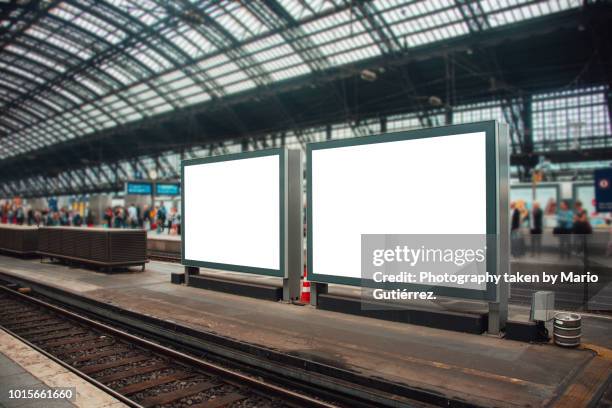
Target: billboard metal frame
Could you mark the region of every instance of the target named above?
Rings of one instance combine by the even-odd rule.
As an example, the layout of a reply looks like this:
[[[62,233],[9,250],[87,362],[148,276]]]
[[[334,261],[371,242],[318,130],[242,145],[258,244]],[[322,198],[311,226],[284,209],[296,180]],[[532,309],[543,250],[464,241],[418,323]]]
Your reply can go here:
[[[181,261],[184,266],[200,267],[223,270],[281,277],[286,277],[287,269],[285,264],[286,256],[286,237],[287,211],[286,207],[287,199],[287,187],[286,182],[287,164],[286,159],[287,153],[286,149],[281,148],[256,151],[252,151],[233,154],[183,160],[181,163],[181,229],[183,238],[181,242]],[[273,269],[241,265],[210,262],[186,259],[185,254],[186,221],[188,221],[188,214],[185,214],[185,184],[184,173],[185,167],[206,164],[239,160],[262,157],[279,156],[279,201],[280,216],[279,229],[279,269]]]
[[[363,286],[362,278],[346,277],[323,274],[313,269],[313,245],[314,241],[312,203],[313,199],[312,156],[314,151],[319,150],[382,143],[449,136],[480,132],[485,132],[487,204],[486,224],[487,242],[487,270],[493,273],[502,274],[507,272],[509,264],[508,198],[509,194],[508,185],[509,158],[508,153],[508,127],[504,124],[500,124],[495,121],[482,122],[416,130],[313,143],[307,144],[307,250],[308,280],[313,282],[357,286]],[[436,295],[495,302],[504,302],[507,295],[507,289],[488,283],[486,290],[446,287],[440,286],[435,288]],[[424,290],[431,287],[425,285],[407,284],[402,286],[414,290]]]

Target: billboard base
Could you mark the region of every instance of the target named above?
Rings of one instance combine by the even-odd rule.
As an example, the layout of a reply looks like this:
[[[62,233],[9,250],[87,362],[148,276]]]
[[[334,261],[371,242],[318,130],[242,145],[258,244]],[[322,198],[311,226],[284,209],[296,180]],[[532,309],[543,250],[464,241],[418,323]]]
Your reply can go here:
[[[275,301],[283,300],[283,288],[280,286],[272,286],[239,281],[219,278],[214,278],[209,276],[199,275],[192,275],[188,277],[188,286],[233,294],[266,300]]]
[[[392,308],[388,306],[386,310],[364,310],[361,299],[323,293],[317,295],[317,308],[320,309],[379,319],[384,320],[432,327],[433,328],[478,334],[481,334],[487,331],[488,317],[488,313],[484,312],[480,312],[466,313],[412,308],[400,307]],[[372,309],[375,309],[374,304],[372,304]]]

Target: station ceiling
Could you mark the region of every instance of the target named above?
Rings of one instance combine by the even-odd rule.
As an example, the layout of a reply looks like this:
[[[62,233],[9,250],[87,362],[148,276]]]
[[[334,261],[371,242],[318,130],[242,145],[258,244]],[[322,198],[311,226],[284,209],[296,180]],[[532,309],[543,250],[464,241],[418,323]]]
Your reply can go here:
[[[320,123],[428,108],[432,95],[447,105],[449,66],[453,71],[453,103],[503,96],[512,96],[582,84],[610,84],[610,25],[612,10],[608,2],[580,0],[252,0],[170,1],[126,0],[11,1],[0,4],[0,180],[144,154],[151,154],[189,144],[245,137]]]

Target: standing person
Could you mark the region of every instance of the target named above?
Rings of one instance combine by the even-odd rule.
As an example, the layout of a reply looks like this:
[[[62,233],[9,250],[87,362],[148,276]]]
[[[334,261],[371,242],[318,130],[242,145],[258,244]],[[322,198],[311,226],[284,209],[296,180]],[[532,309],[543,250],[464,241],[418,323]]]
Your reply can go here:
[[[89,209],[86,216],[85,221],[86,225],[90,228],[94,226],[94,212],[90,209]]]
[[[574,235],[574,243],[577,254],[582,254],[586,250],[587,240],[588,235],[592,233],[592,228],[589,219],[587,211],[583,208],[582,203],[579,199],[575,203],[575,212],[573,218],[572,232]]]
[[[104,224],[107,228],[111,228],[112,225],[113,211],[111,207],[107,207],[104,213],[104,217],[103,215],[104,220]]]
[[[62,226],[66,226],[70,225],[69,214],[65,207],[63,207],[60,209],[59,216],[59,224]]]
[[[136,207],[134,203],[132,203],[128,208],[127,212],[129,213],[127,214],[128,220],[128,224],[130,228],[136,228],[138,225],[138,213]]]
[[[522,220],[521,213],[518,207],[515,202],[511,202],[510,206],[511,210],[511,252],[512,256],[517,257],[523,254],[523,247],[521,238],[520,233],[520,229]]]
[[[157,233],[159,234],[163,232],[164,230],[165,225],[166,221],[166,210],[164,204],[164,202],[162,201],[157,211]]]
[[[531,250],[532,256],[537,256],[541,255],[542,236],[543,228],[543,212],[538,202],[537,201],[533,203],[532,216],[532,227],[530,231],[531,235]]]
[[[78,211],[75,211],[73,216],[72,219],[72,225],[76,227],[81,227],[83,223],[83,221],[82,217]]]
[[[143,216],[142,211],[140,206],[136,206],[137,218],[137,227],[141,229],[143,228]]]
[[[559,236],[559,252],[561,258],[567,257],[568,259],[571,255],[571,236],[573,221],[573,214],[569,207],[567,200],[562,200],[557,213],[557,225],[554,230],[554,234]]]
[[[25,212],[22,206],[18,206],[16,210],[15,215],[16,223],[22,226],[25,220]]]
[[[149,230],[151,225],[151,211],[148,205],[149,204],[145,204],[142,211],[142,223],[141,227],[145,229],[145,230]]]
[[[33,221],[33,225],[38,226],[40,226],[43,221],[43,217],[41,211],[37,210],[34,212]]]
[[[177,228],[179,220],[178,215],[177,209],[176,207],[172,207],[171,212],[170,219],[168,223],[169,227],[169,233],[172,235],[177,235]]]
[[[126,222],[127,216],[125,208],[121,206],[120,205],[117,209],[115,217],[115,228],[125,228],[126,226]]]

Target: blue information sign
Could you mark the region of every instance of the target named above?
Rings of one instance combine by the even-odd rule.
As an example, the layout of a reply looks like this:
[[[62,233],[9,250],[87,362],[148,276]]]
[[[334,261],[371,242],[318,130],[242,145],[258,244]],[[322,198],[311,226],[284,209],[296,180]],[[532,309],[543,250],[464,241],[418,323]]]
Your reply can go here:
[[[180,195],[180,183],[156,183],[156,195],[164,195],[173,196]]]
[[[595,192],[596,208],[597,212],[612,212],[612,168],[608,168],[595,170],[594,176],[595,180]]]
[[[147,182],[128,182],[127,185],[127,194],[142,195],[151,195],[152,193],[152,184]]]

